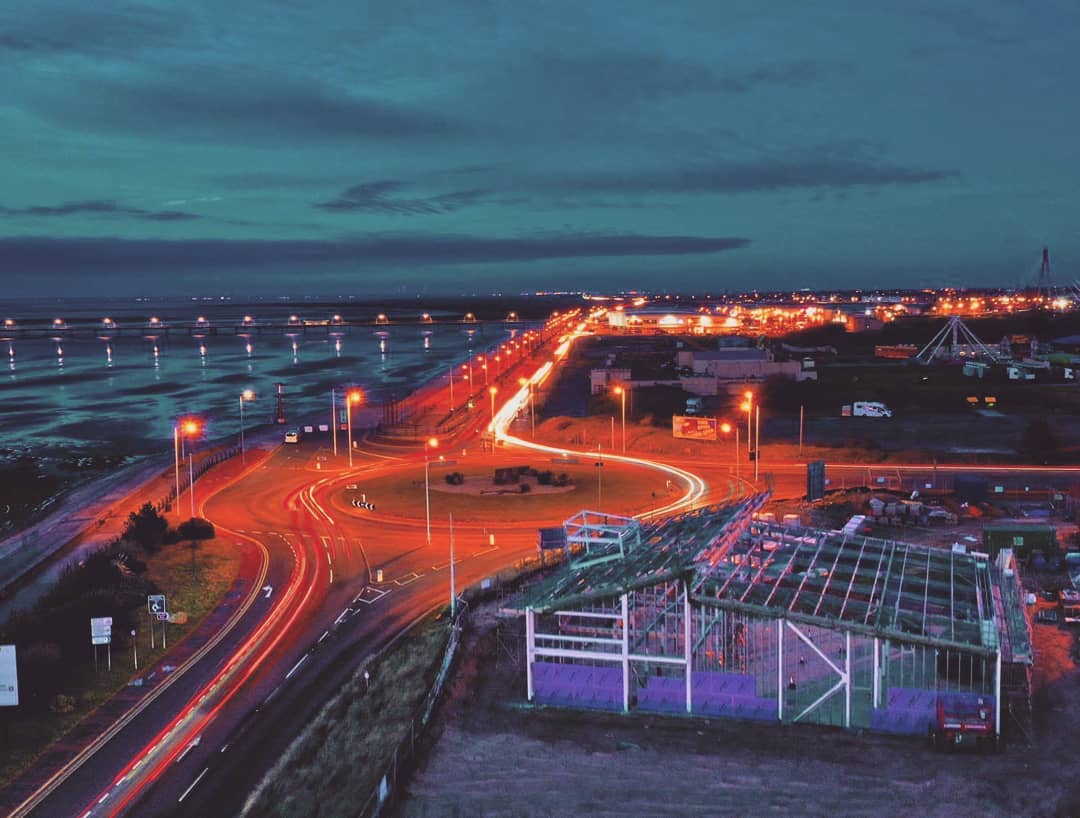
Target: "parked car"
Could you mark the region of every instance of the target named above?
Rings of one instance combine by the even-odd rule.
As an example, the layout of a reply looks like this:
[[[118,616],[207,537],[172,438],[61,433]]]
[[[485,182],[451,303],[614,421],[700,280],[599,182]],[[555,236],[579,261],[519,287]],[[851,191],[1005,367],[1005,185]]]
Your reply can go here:
[[[297,444],[300,440],[300,433],[298,429],[291,429],[285,432],[284,441],[287,444]]]

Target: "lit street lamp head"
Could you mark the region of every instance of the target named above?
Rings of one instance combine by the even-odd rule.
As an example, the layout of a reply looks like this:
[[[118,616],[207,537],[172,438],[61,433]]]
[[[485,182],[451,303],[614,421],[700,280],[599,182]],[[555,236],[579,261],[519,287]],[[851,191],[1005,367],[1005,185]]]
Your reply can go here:
[[[188,436],[193,436],[199,434],[202,428],[199,422],[193,419],[186,419],[181,422],[181,432]]]
[[[721,424],[720,430],[724,434],[730,434],[732,430],[732,427],[730,423],[725,422]]]
[[[498,389],[494,386],[489,387],[489,393],[493,396],[497,393]]]
[[[363,399],[363,395],[361,391],[357,390],[353,390],[348,393],[347,398],[348,402],[353,404],[360,403]]]
[[[255,393],[250,389],[246,389],[241,394],[241,399],[245,401],[252,401],[255,397]]]

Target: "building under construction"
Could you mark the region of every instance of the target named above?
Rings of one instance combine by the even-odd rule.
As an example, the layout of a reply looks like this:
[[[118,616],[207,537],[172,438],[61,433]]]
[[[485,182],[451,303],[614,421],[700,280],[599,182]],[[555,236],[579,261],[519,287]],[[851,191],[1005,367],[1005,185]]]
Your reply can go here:
[[[529,700],[544,704],[619,711],[641,710],[789,723],[804,722],[925,736],[941,702],[983,708],[998,735],[1010,709],[1027,709],[1032,645],[1019,582],[1006,551],[999,559],[829,531],[790,528],[757,522],[754,514],[766,498],[763,494],[741,504],[706,508],[653,524],[584,511],[565,524],[569,562],[528,592],[523,600],[526,620],[527,690]]]

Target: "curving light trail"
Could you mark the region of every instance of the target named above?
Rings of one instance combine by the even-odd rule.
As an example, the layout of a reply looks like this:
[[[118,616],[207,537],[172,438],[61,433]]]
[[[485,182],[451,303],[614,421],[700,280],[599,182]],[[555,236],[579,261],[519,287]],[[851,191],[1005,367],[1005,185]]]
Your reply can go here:
[[[518,437],[509,433],[509,425],[528,402],[530,390],[542,384],[553,371],[554,362],[544,362],[517,392],[511,395],[496,413],[488,428],[496,438],[511,445],[561,456],[571,455],[594,456],[596,452],[573,450],[562,447],[555,447]],[[608,453],[601,456],[609,462],[619,462],[655,470],[670,475],[683,483],[686,489],[682,497],[663,506],[634,516],[645,518],[691,509],[707,495],[709,487],[706,481],[692,472],[660,462],[638,457]],[[565,337],[555,351],[555,360],[560,360],[568,354],[572,342],[583,334],[585,324],[580,324],[571,334]]]

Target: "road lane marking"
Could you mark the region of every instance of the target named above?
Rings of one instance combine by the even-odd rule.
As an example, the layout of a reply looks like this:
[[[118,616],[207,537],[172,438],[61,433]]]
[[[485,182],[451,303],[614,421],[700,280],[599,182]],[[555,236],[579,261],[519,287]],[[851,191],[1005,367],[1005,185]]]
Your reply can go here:
[[[182,802],[191,792],[207,773],[209,768],[205,767],[202,771],[183,793],[182,793],[178,799],[178,803]]]
[[[309,655],[305,654],[290,670],[286,675],[285,678],[288,679],[294,674],[307,659]]]
[[[329,631],[324,631],[324,632],[318,641],[318,644],[321,644],[329,635]]]
[[[420,579],[423,575],[414,571],[397,579],[393,580],[394,584],[404,587]]]

